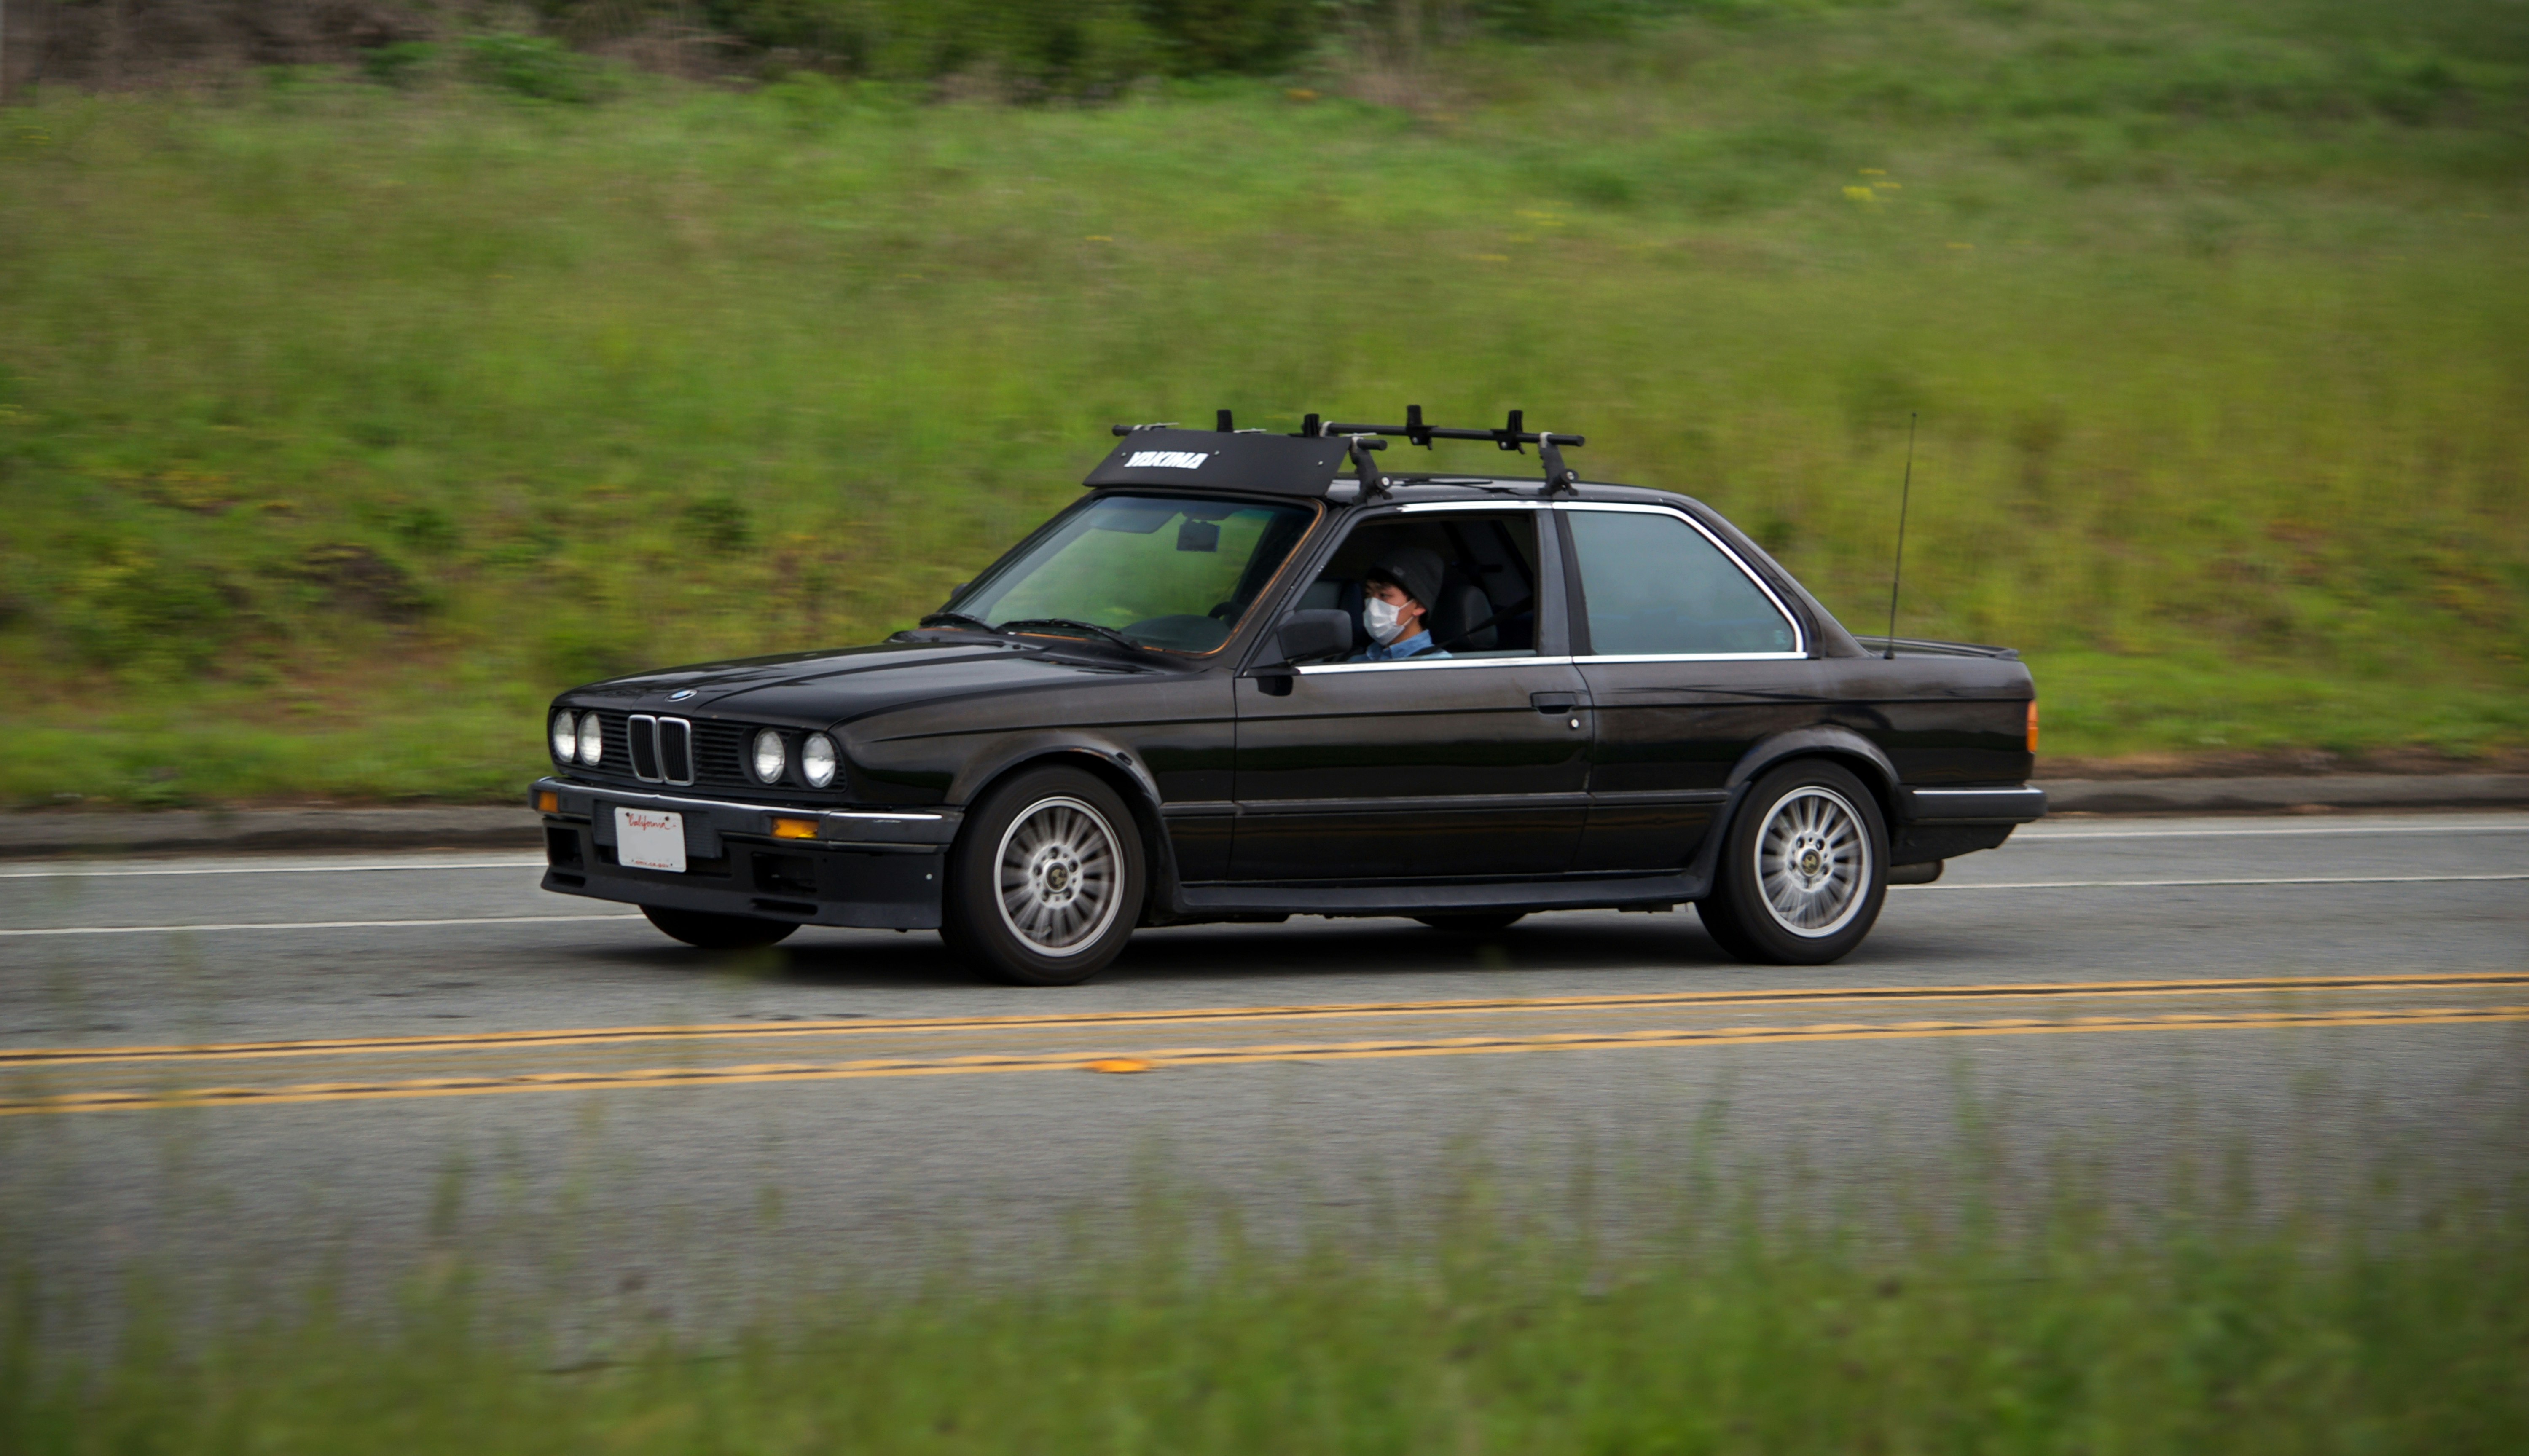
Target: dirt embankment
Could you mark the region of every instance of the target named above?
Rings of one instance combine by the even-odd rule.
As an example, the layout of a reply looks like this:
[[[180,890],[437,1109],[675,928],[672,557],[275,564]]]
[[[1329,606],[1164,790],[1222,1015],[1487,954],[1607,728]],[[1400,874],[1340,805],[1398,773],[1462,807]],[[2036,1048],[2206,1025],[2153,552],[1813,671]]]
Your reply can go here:
[[[6,7],[5,54],[0,56],[12,91],[42,81],[110,88],[181,80],[189,75],[213,75],[246,66],[336,63],[350,60],[362,49],[432,36],[443,24],[414,5],[375,0],[98,0],[73,5],[56,0],[12,0]]]
[[[2507,750],[2470,758],[2451,757],[2428,748],[2400,746],[2356,754],[2341,754],[2319,749],[2219,751],[2131,755],[2098,758],[2041,755],[2035,777],[2050,780],[2122,781],[2343,775],[2466,775],[2529,773],[2529,750]]]

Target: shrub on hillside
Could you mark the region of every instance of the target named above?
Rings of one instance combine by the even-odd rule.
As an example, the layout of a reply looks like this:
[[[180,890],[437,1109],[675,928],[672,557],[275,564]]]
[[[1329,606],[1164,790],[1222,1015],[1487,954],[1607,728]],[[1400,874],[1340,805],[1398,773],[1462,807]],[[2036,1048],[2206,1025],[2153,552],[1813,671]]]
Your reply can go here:
[[[712,26],[758,50],[791,53],[811,65],[861,77],[923,81],[964,73],[997,76],[1017,94],[1094,95],[1105,92],[1151,69],[1151,34],[1127,0],[704,0],[703,15]]]
[[[596,63],[552,38],[509,33],[494,33],[470,38],[465,44],[467,74],[483,84],[534,99],[569,103],[598,101],[606,88],[605,78]]]
[[[1222,72],[1255,74],[1269,72],[1298,58],[1316,44],[1329,8],[1316,0],[1139,0],[1136,9],[1157,39],[1169,71],[1181,76]]]

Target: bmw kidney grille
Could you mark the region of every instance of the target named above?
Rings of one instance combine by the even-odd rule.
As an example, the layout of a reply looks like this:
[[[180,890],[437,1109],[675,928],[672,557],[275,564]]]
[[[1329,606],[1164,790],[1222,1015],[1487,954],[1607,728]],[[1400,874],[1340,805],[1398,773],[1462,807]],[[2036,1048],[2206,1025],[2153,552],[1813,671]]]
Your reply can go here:
[[[688,785],[694,782],[691,722],[685,719],[635,713],[628,718],[629,759],[634,776],[642,782]]]

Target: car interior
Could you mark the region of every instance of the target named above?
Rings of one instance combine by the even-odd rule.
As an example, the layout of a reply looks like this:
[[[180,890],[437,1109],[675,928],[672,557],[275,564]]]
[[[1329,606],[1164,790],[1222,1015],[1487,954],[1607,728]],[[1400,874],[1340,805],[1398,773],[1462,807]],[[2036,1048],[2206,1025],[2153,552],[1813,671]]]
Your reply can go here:
[[[1447,565],[1438,602],[1428,604],[1433,645],[1455,657],[1503,657],[1534,654],[1538,572],[1535,521],[1532,512],[1501,512],[1377,520],[1363,525],[1346,538],[1324,569],[1294,606],[1298,610],[1343,610],[1353,620],[1356,649],[1370,639],[1362,624],[1363,573],[1388,552],[1408,546],[1431,550]]]

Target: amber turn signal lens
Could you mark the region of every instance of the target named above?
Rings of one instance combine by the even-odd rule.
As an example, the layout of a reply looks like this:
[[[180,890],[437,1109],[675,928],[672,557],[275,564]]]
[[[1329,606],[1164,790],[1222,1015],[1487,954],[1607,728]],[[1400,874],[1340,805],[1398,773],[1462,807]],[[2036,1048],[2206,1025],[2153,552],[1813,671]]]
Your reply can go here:
[[[549,790],[538,791],[536,798],[536,810],[543,814],[558,814],[560,809],[558,792]]]
[[[2026,723],[2026,751],[2033,755],[2037,752],[2039,740],[2039,712],[2037,700],[2032,699],[2028,705]]]
[[[788,839],[814,839],[817,836],[818,822],[813,819],[777,817],[772,820],[772,832],[775,837]]]

